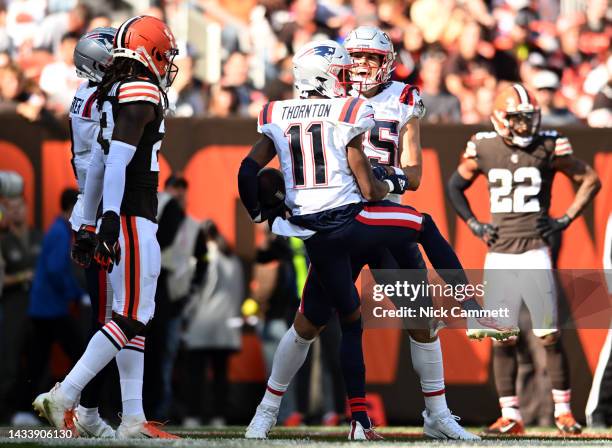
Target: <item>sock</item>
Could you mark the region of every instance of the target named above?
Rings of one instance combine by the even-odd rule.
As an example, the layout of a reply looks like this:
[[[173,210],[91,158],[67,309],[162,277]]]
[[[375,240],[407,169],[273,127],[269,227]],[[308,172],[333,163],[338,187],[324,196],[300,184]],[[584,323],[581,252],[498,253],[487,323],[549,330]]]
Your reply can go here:
[[[342,336],[340,350],[340,361],[352,417],[352,419],[358,421],[366,430],[372,426],[368,415],[365,397],[365,366],[362,347],[362,333],[361,318],[355,321],[341,324]]]
[[[103,328],[94,334],[82,356],[61,384],[61,391],[69,402],[76,403],[79,394],[91,379],[108,364],[128,341],[124,333],[115,322],[109,321]]]
[[[515,396],[503,396],[499,398],[500,408],[501,406],[502,417],[518,421],[522,421],[522,417],[519,410],[519,403],[518,396],[514,395]]]
[[[569,367],[567,357],[562,345],[561,339],[559,337],[553,344],[549,344],[544,346],[546,354],[546,367],[551,380],[552,388],[557,390],[564,391],[570,390],[569,371]]]
[[[268,380],[266,391],[261,403],[274,408],[279,408],[284,393],[287,389],[291,381],[304,362],[308,353],[310,346],[315,339],[309,340],[300,337],[292,326],[285,334],[279,343],[274,356],[271,375]]]
[[[91,408],[87,408],[81,405],[79,405],[77,410],[77,414],[79,422],[86,425],[91,424],[95,422],[100,418],[99,413],[98,407]]]
[[[430,414],[436,414],[447,409],[445,394],[444,371],[443,366],[442,353],[439,339],[426,343],[417,341],[410,337],[411,356],[413,367],[419,377],[426,407]]]
[[[571,389],[564,390],[552,389],[552,392],[554,404],[554,417],[556,418],[563,414],[567,413],[571,413],[570,403],[571,397]]]
[[[122,417],[133,417],[137,420],[144,421],[145,417],[142,400],[142,393],[144,369],[144,360],[145,338],[142,336],[136,336],[117,354],[116,359],[119,372],[122,402]]]
[[[518,370],[517,353],[517,349],[516,345],[493,345],[493,369],[495,380],[496,389],[499,397],[513,397],[517,395],[516,388],[516,381]]]

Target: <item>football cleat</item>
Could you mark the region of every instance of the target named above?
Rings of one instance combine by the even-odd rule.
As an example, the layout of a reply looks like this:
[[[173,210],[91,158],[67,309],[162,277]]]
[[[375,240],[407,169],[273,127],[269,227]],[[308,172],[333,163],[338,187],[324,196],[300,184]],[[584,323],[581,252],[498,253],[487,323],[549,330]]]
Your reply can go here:
[[[158,422],[146,421],[135,422],[133,423],[124,421],[123,419],[116,431],[116,439],[123,439],[146,438],[173,439],[180,439],[180,437],[162,430],[159,428],[164,425]]]
[[[92,422],[89,422],[84,419],[79,419],[78,412],[75,412],[74,423],[79,435],[79,436],[89,438],[116,438],[115,430],[99,416]]]
[[[245,438],[250,439],[267,439],[268,432],[273,428],[276,423],[279,410],[280,409],[262,404],[260,404],[257,408],[256,412],[245,432]]]
[[[423,411],[424,425],[423,431],[425,436],[436,439],[465,440],[480,440],[480,437],[465,430],[458,422],[460,417],[453,415],[449,409],[445,409],[445,410],[436,414],[430,414],[427,410]]]
[[[484,433],[488,435],[521,435],[525,434],[525,430],[522,421],[501,417],[488,428],[484,430]]]
[[[384,440],[383,436],[379,434],[375,431],[373,427],[366,429],[356,420],[352,420],[350,423],[350,428],[348,436],[348,440]]]
[[[559,431],[563,434],[579,434],[583,431],[581,425],[577,423],[571,412],[566,413],[562,414],[555,418],[555,424]]]
[[[500,341],[505,341],[518,336],[520,332],[519,328],[514,329],[502,330],[497,330],[489,328],[476,328],[472,329],[467,329],[466,334],[469,339],[476,340],[480,341],[488,337]]]
[[[70,431],[73,437],[78,437],[78,433],[74,424],[74,405],[70,403],[64,396],[60,389],[60,383],[56,383],[56,385],[48,392],[38,395],[32,404],[33,408],[38,412],[39,416],[43,417],[53,426],[61,430]]]

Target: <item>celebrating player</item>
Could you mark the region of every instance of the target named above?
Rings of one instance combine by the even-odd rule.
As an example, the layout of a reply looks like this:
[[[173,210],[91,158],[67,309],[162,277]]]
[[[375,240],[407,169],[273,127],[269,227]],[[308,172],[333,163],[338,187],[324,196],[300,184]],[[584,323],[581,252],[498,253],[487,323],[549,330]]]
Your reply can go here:
[[[344,43],[354,65],[350,76],[354,86],[353,92],[367,98],[374,111],[374,127],[365,133],[363,143],[365,153],[373,163],[382,165],[400,167],[407,177],[410,191],[419,188],[422,172],[422,155],[419,128],[425,109],[416,87],[389,80],[394,69],[395,55],[393,45],[388,35],[376,27],[362,26],[350,32]],[[413,367],[420,378],[426,409],[423,413],[425,434],[433,438],[471,440],[480,438],[463,429],[447,407],[445,395],[444,372],[440,342],[435,332],[417,328],[408,330]],[[411,247],[411,264],[399,266],[388,250],[379,250],[377,254],[368,254],[368,264],[371,269],[425,269],[425,264],[417,245],[413,243]],[[388,195],[390,200],[399,203],[401,198],[397,195]],[[427,273],[423,271],[424,281],[427,282]]]
[[[138,16],[129,19],[119,27],[113,43],[113,59],[97,89],[100,129],[87,174],[83,215],[84,225],[95,226],[98,205],[103,197],[102,217],[92,258],[102,267],[108,270],[113,292],[113,317],[92,337],[84,354],[64,380],[48,392],[36,398],[34,405],[55,427],[73,429],[73,409],[79,394],[95,375],[124,349],[130,346],[144,354],[142,339],[146,325],[153,316],[156,283],[160,268],[160,251],[156,236],[157,190],[159,166],[157,158],[164,132],[165,89],[172,83],[177,70],[172,61],[178,52],[174,37],[168,27],[158,19],[147,16]],[[147,421],[142,410],[142,362],[132,364],[132,369],[121,380],[123,407],[122,421],[116,432],[118,438],[146,437],[161,438],[176,438]]]
[[[514,84],[501,91],[495,100],[492,121],[496,132],[483,132],[475,134],[468,143],[461,164],[448,182],[449,197],[455,209],[476,236],[484,240],[490,248],[485,260],[485,308],[507,307],[510,311],[511,324],[516,324],[522,300],[530,313],[535,335],[540,339],[546,351],[547,367],[552,383],[556,425],[562,433],[581,433],[581,428],[575,420],[570,409],[570,387],[568,362],[556,324],[556,291],[549,248],[551,238],[568,227],[594,197],[600,187],[597,175],[589,165],[573,156],[572,146],[568,140],[555,131],[539,131],[540,111],[533,94],[520,84]],[[493,367],[502,415],[486,432],[494,434],[523,434],[524,430],[516,393],[517,359],[516,340],[493,343]],[[549,213],[553,177],[558,170],[579,186],[574,200],[562,217],[550,218]],[[488,178],[492,223],[482,223],[474,216],[464,193],[481,173]],[[492,334],[489,329],[469,329],[468,336],[478,338]]]

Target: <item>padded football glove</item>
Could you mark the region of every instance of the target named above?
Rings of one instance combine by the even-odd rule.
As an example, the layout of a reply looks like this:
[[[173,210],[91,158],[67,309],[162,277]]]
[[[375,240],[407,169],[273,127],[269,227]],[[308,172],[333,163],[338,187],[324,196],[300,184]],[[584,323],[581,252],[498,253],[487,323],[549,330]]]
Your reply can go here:
[[[385,181],[384,180],[388,175],[388,173],[384,166],[379,165],[375,165],[372,167],[372,171],[375,178],[381,181]]]
[[[82,224],[77,233],[76,234],[71,250],[71,258],[76,264],[84,268],[88,268],[92,261],[97,244],[97,238],[95,226]]]
[[[389,186],[389,193],[398,194],[403,194],[406,190],[408,186],[407,176],[400,174],[390,174],[385,177],[384,180]]]
[[[493,245],[497,240],[499,236],[498,233],[498,228],[488,223],[482,223],[474,218],[472,218],[467,221],[468,228],[469,227],[473,234],[483,240],[489,247]]]
[[[121,251],[119,243],[120,223],[120,218],[115,212],[107,211],[102,216],[100,228],[98,235],[98,242],[95,250],[94,257],[95,261],[99,264],[101,268],[109,272],[112,272],[114,265],[119,263],[121,258]]]
[[[537,220],[536,224],[536,228],[540,234],[545,240],[547,239],[556,233],[565,230],[570,224],[572,219],[566,214],[561,217],[555,219],[548,216],[542,216]]]

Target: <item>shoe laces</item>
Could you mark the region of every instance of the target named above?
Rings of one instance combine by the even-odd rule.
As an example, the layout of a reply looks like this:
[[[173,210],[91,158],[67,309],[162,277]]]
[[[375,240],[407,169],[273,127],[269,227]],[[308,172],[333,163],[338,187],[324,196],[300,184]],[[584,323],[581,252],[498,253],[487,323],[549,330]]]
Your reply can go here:
[[[267,432],[269,430],[268,417],[273,421],[276,417],[276,413],[271,409],[261,406],[260,405],[257,409],[255,418],[251,421],[250,427],[256,430],[262,430]]]
[[[454,415],[448,410],[448,414],[440,416],[440,421],[444,423],[448,429],[454,433],[450,435],[456,436],[461,435],[467,431],[457,423],[462,419],[458,416]]]

